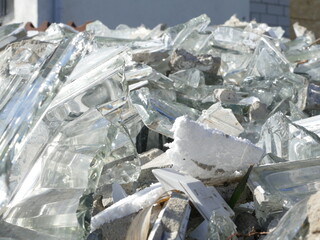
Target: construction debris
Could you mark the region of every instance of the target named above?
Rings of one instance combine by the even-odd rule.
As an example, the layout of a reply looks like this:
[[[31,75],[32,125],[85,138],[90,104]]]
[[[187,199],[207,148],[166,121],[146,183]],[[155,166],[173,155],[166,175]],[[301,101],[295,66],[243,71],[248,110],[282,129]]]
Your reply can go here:
[[[161,24],[152,29],[141,26],[134,29],[122,24],[113,30],[98,21],[90,22],[78,27],[72,22],[66,24],[45,22],[36,29],[31,23],[0,26],[0,137],[0,239],[48,239],[52,240],[83,239],[93,240],[118,239],[160,240],[165,239],[229,240],[244,239],[317,239],[319,206],[316,202],[320,181],[320,139],[319,134],[320,78],[320,46],[310,31],[295,23],[296,40],[283,38],[284,30],[255,22],[242,22],[234,17],[222,25],[210,26],[210,19],[204,14],[185,23],[168,28]]]

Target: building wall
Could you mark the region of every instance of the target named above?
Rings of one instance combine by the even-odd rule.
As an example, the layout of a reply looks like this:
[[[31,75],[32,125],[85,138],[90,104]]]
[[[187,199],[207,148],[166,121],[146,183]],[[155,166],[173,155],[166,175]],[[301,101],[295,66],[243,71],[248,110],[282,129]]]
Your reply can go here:
[[[155,26],[160,23],[164,23],[170,26],[185,22],[192,18],[205,13],[211,18],[211,24],[220,24],[229,19],[235,12],[239,18],[243,20],[249,20],[249,0],[227,0],[223,1],[219,0],[160,0],[90,0],[55,0],[61,4],[56,7],[61,14],[54,20],[62,22],[74,21],[78,26],[89,20],[100,20],[109,27],[113,28],[120,24],[126,24],[132,27],[138,26],[142,24],[150,28]],[[39,22],[45,21],[47,17],[39,15]],[[46,0],[38,0],[41,1],[48,1]]]
[[[257,22],[261,22],[266,23],[271,26],[280,26],[286,31],[286,35],[289,36],[290,19],[289,18],[289,0],[250,0],[250,18],[252,19],[256,19]]]
[[[12,0],[7,2],[10,9],[9,13],[3,20],[3,24],[18,23],[23,22],[27,22],[29,21],[35,23],[33,24],[38,24],[38,7],[37,9],[38,4],[38,0]],[[13,9],[11,9],[12,7],[13,5]]]
[[[10,2],[14,7],[14,12],[11,11],[10,16],[6,17],[4,23],[32,21],[35,26],[40,25],[43,21],[56,22],[64,22],[73,21],[80,25],[87,21],[99,20],[111,28],[113,28],[120,24],[126,24],[132,27],[144,24],[150,29],[160,23],[165,23],[170,26],[184,22],[205,12],[211,19],[211,24],[220,24],[229,19],[231,15],[236,14],[239,19],[247,21],[255,18],[259,22],[264,22],[272,26],[281,26],[288,32],[290,24],[289,15],[289,0],[201,0],[197,1],[191,0],[163,0],[159,1],[155,0],[93,0],[89,1],[85,0],[11,0]],[[306,3],[320,2],[316,0],[293,0],[290,2],[297,2],[296,6]],[[301,18],[307,19],[297,10],[293,18]],[[311,17],[316,18],[317,13]],[[314,11],[319,8],[313,8]]]
[[[290,3],[290,16],[291,24],[294,24],[295,22],[299,22],[299,24],[314,32],[316,37],[319,38],[320,36],[320,16],[319,12],[320,6],[320,0],[291,0]],[[291,36],[294,37],[294,34],[292,30],[291,32]]]

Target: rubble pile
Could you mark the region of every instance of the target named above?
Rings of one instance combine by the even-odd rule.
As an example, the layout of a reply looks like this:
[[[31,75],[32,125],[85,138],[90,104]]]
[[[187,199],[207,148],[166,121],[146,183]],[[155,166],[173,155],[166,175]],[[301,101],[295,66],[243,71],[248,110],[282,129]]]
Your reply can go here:
[[[87,24],[83,33],[65,24],[52,24],[43,32],[32,29],[27,31],[21,23],[0,27],[0,180],[0,239],[86,239],[90,240],[117,239],[194,239],[198,240],[247,239],[317,239],[319,205],[316,201],[320,182],[320,64],[320,46],[312,33],[297,24],[293,25],[298,38],[291,40],[284,37],[282,28],[254,22],[242,22],[232,16],[224,25],[210,25],[210,19],[204,14],[185,23],[170,28],[160,24],[151,30],[144,27],[130,28],[123,24],[112,30],[98,21]]]

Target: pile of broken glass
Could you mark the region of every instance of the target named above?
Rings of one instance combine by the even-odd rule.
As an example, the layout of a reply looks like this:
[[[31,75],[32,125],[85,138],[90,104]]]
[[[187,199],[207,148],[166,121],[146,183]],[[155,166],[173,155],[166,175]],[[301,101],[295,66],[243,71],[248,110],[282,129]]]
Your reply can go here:
[[[88,239],[92,240],[107,239],[239,239],[250,236],[262,239],[316,239],[319,229],[316,213],[320,208],[313,199],[320,186],[320,116],[320,47],[313,34],[297,24],[293,26],[297,36],[293,41],[283,37],[284,32],[281,27],[272,27],[254,22],[242,22],[233,17],[223,25],[212,26],[207,15],[201,15],[185,23],[171,27],[160,25],[151,30],[144,27],[132,28],[121,24],[113,31],[98,21],[88,24],[85,32],[78,32],[65,24],[53,24],[44,32],[26,31],[21,23],[0,27],[0,133],[0,239]]]

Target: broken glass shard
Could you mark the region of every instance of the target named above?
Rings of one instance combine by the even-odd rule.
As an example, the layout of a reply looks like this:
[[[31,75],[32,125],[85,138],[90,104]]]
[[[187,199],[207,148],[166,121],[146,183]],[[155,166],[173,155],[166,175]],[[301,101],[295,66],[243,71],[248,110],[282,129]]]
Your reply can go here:
[[[14,23],[16,24],[12,24],[3,26],[0,27],[0,49],[1,49],[7,46],[8,44],[18,40],[20,40],[25,37],[26,37],[27,34],[23,23]]]
[[[231,236],[233,236],[236,232],[237,234],[236,226],[231,219],[221,215],[219,213],[213,212],[209,223],[209,234],[208,239],[213,240],[227,239]],[[236,239],[236,237],[232,237],[232,239]]]
[[[18,155],[21,149],[17,148],[18,145],[26,140],[30,135],[28,135],[41,119],[47,108],[56,94],[61,88],[66,78],[71,72],[81,57],[86,53],[86,49],[90,44],[90,37],[86,34],[80,33],[73,38],[63,42],[49,59],[45,63],[39,71],[32,75],[31,86],[27,86],[19,91],[16,91],[1,112],[2,126],[0,130],[2,133],[2,138],[0,139],[1,159],[3,166],[0,171],[0,175],[5,175],[9,172],[7,169]],[[5,195],[1,200],[0,205],[4,205]],[[6,177],[9,178],[8,174]]]
[[[170,76],[168,77],[174,81],[174,87],[177,89],[189,86],[195,88],[199,87],[200,85],[204,85],[205,83],[204,75],[203,75],[202,71],[201,71],[196,68],[190,68],[192,69],[181,70],[172,74],[168,75]]]
[[[28,174],[19,186],[13,199],[4,215],[4,219],[8,222],[17,225],[55,236],[59,236],[63,239],[76,235],[80,237],[83,233],[79,226],[76,214],[80,198],[84,190],[88,187],[89,171],[88,171],[90,164],[97,153],[105,148],[108,141],[107,137],[110,124],[98,111],[93,109],[77,119],[66,124],[56,136],[50,144],[48,144]],[[30,210],[27,214],[23,209],[26,208]],[[88,130],[91,134],[89,138],[87,134]],[[40,209],[46,209],[44,212]]]
[[[262,38],[254,53],[252,58],[248,66],[248,76],[257,76],[267,78],[273,78],[278,77],[282,75],[287,72],[292,72],[293,70],[291,65],[281,52],[277,49],[271,41],[265,38]]]
[[[206,110],[203,111],[201,115],[197,121],[203,124],[208,128],[217,129],[225,133],[226,134],[233,136],[239,136],[239,134],[243,132],[243,128],[234,115],[230,109],[226,109],[221,106],[221,103],[216,103]]]
[[[61,23],[53,23],[47,28],[45,32],[40,32],[33,38],[37,40],[44,41],[54,43],[58,43],[63,40],[69,38],[71,38],[79,32],[75,30],[75,29],[65,24]]]
[[[320,140],[319,136],[320,132],[319,126],[320,120],[320,116],[313,116],[315,117],[308,118],[301,120],[296,121],[289,125],[289,161],[302,160],[312,158],[320,157]]]
[[[101,36],[119,39],[143,39],[150,34],[151,30],[145,28],[143,25],[136,28],[130,28],[129,26],[122,24],[117,26],[116,29],[112,30],[110,29],[100,21],[95,21],[86,25],[86,30],[89,31],[93,32],[95,36]]]
[[[259,204],[267,201],[269,207],[281,209],[282,207],[289,208],[299,201],[318,191],[320,181],[319,176],[320,166],[319,159],[310,159],[306,162],[305,160],[280,163],[256,167],[254,167],[249,178],[249,186]]]
[[[282,217],[275,230],[273,231],[264,238],[266,240],[291,240],[296,239],[296,237],[301,228],[303,228],[307,217],[307,203],[309,199],[310,198],[306,198],[296,204]]]
[[[130,93],[131,100],[137,111],[141,117],[145,125],[151,129],[168,137],[172,137],[172,133],[170,130],[175,119],[183,115],[187,115],[191,118],[195,120],[200,115],[198,111],[175,101],[174,96],[170,96],[168,91],[159,90],[155,90],[144,87]]]
[[[266,153],[271,153],[281,158],[288,159],[289,131],[289,120],[280,111],[269,118],[266,122],[262,127],[260,135],[261,136],[260,141],[258,145],[265,150]]]
[[[194,30],[201,31],[205,29],[208,25],[210,22],[210,18],[206,15],[204,14],[194,18],[183,24],[180,24],[173,27],[171,27],[165,30],[164,37],[169,43],[169,44],[173,46],[173,48],[177,48]]]
[[[317,116],[296,121],[292,122],[284,115],[280,111],[269,118],[263,126],[262,128],[260,141],[258,145],[265,149],[266,153],[271,153],[281,158],[285,159],[289,161],[304,160],[320,156],[320,151],[319,144],[320,140],[318,134],[318,127],[319,117]]]

